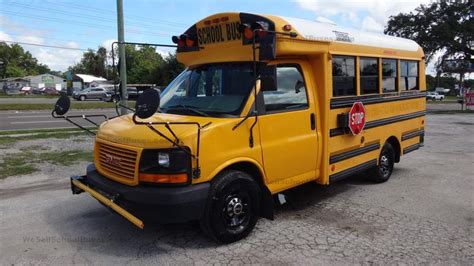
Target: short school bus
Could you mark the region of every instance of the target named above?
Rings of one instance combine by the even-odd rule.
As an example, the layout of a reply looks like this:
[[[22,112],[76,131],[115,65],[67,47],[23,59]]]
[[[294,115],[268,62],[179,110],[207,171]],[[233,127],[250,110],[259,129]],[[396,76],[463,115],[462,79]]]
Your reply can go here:
[[[97,133],[94,153],[95,163],[87,168],[87,175],[71,178],[73,193],[87,192],[141,228],[147,220],[169,223],[199,220],[205,233],[219,242],[232,242],[245,237],[254,227],[259,217],[273,218],[273,195],[302,184],[310,182],[327,185],[360,171],[375,182],[384,182],[391,176],[394,164],[404,155],[423,145],[425,114],[425,67],[423,49],[411,40],[351,30],[328,24],[292,18],[242,13],[222,13],[210,16],[198,22],[181,35],[172,38],[177,45],[177,57],[187,68],[159,95],[150,91],[138,100],[136,113],[117,117],[101,124]]]

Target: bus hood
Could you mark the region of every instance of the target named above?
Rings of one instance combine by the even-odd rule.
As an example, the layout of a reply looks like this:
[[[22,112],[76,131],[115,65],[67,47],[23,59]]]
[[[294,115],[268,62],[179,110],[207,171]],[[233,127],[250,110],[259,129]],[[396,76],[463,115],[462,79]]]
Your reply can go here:
[[[133,122],[133,115],[129,114],[112,119],[103,123],[100,127],[97,133],[97,138],[107,141],[124,145],[145,148],[169,148],[174,145],[161,136],[154,132],[146,125],[138,125]],[[206,136],[206,132],[212,128],[217,128],[230,123],[235,124],[236,118],[215,118],[209,117],[187,116],[172,114],[168,114],[158,113],[148,119],[141,121],[148,122],[169,122],[172,130],[181,142],[180,144],[195,146],[198,129],[197,125],[189,124],[182,125],[172,124],[174,122],[198,122],[203,128],[201,130],[201,142]],[[163,125],[155,125],[153,126],[168,138],[175,140],[173,134]]]

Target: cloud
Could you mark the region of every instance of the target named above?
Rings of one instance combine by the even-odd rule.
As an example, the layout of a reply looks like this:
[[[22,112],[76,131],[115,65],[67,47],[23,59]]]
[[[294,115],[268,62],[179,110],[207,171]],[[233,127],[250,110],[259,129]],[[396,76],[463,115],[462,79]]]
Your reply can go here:
[[[13,41],[13,38],[9,35],[6,33],[2,31],[0,31],[0,41]]]
[[[374,32],[383,33],[384,27],[383,25],[378,22],[373,18],[369,16],[367,16],[363,19],[362,24],[362,30]]]
[[[321,22],[323,23],[327,23],[337,25],[335,24],[338,24],[333,21],[327,18],[322,16],[317,16],[319,17],[316,17],[315,21]]]
[[[112,43],[116,42],[118,40],[114,39],[108,39],[104,41],[101,44],[101,46],[105,48],[107,51],[111,51],[112,47]]]
[[[175,48],[167,47],[157,47],[156,50],[156,52],[160,54],[163,58],[165,58],[169,56],[169,53],[175,53],[176,49]]]
[[[338,4],[333,1],[335,0],[295,0],[298,5],[302,8],[313,12],[317,15],[329,17],[333,17],[338,16],[350,22],[356,23],[362,21],[363,23],[365,16],[370,16],[377,24],[384,26],[391,15],[396,15],[401,12],[408,12],[413,10],[421,4],[428,4],[430,0],[397,1],[364,0],[348,1]]]

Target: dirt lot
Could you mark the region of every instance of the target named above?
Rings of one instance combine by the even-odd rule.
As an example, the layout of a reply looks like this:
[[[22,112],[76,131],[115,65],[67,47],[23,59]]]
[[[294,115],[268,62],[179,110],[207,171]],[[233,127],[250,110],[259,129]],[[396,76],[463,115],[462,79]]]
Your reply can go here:
[[[428,114],[425,147],[402,158],[389,182],[375,185],[365,182],[361,175],[326,187],[307,184],[288,193],[290,202],[278,208],[275,221],[261,220],[251,235],[240,242],[220,247],[205,237],[195,223],[163,226],[157,225],[148,226],[142,231],[106,209],[85,193],[74,197],[69,190],[68,177],[73,174],[83,174],[87,163],[82,162],[67,166],[57,159],[35,166],[38,171],[31,174],[12,176],[0,180],[0,264],[68,264],[77,263],[94,264],[135,263],[160,264],[257,263],[280,264],[337,264],[360,263],[372,264],[401,263],[415,264],[422,263],[447,265],[452,264],[472,265],[474,261],[474,193],[474,114]],[[43,147],[46,153],[57,150],[74,152],[93,149],[91,140],[84,136],[67,139],[22,141],[0,151],[0,161],[29,147]]]

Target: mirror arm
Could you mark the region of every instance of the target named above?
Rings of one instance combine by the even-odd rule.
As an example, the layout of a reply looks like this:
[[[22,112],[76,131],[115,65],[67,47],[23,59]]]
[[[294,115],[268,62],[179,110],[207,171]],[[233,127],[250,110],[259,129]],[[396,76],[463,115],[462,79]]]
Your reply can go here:
[[[89,133],[95,136],[96,134],[97,133],[93,132],[90,130],[76,123],[69,119],[69,117],[65,116],[67,117],[64,117],[65,120],[81,129],[88,132]]]
[[[179,138],[177,136],[174,131],[173,131],[169,125],[169,123],[168,121],[165,125],[165,126],[168,130],[173,136],[175,138],[175,142],[178,143],[180,142]]]
[[[253,112],[250,112],[240,121],[235,125],[232,128],[233,132],[235,130],[246,121],[249,117],[253,116],[253,113],[256,111],[251,111]]]
[[[51,114],[53,118],[59,119],[60,118],[65,120],[79,128],[90,133],[94,135],[96,135],[96,133],[86,128],[71,120],[71,118],[82,118],[97,127],[99,127],[99,125],[95,122],[92,120],[88,118],[93,117],[102,117],[106,120],[110,120],[109,119],[106,115],[102,114],[92,115],[78,115],[70,116],[56,115],[56,112],[53,110]]]
[[[201,173],[200,170],[199,158],[200,148],[200,140],[201,130],[209,126],[212,122],[207,123],[202,126],[196,122],[142,122],[136,120],[136,114],[133,114],[132,121],[137,125],[145,125],[151,130],[178,148],[185,152],[194,159],[196,160],[196,166],[193,170],[193,178],[199,178]],[[173,125],[171,124],[178,125],[193,125],[197,126],[197,130],[198,130],[197,134],[196,147],[196,155],[194,155],[188,150],[184,147],[179,144],[179,140],[174,132],[169,125]],[[155,125],[164,125],[177,140],[174,141],[165,135],[157,129],[152,126]]]

